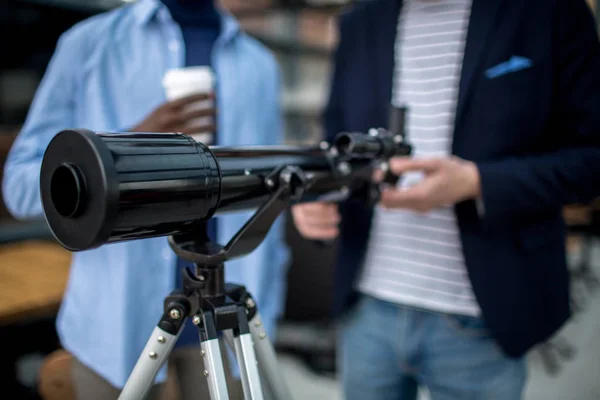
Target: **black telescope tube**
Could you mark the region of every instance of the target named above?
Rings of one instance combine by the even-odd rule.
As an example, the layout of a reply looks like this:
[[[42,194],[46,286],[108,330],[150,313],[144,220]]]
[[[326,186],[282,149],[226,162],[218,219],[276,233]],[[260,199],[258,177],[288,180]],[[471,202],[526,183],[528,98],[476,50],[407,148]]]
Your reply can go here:
[[[218,204],[220,181],[218,164],[207,147],[184,135],[174,134],[150,134],[130,133],[112,134],[96,133],[86,130],[66,130],[56,135],[50,143],[43,157],[40,180],[41,197],[47,221],[55,237],[67,249],[75,251],[97,247],[105,243],[173,234],[184,230],[200,218],[210,216]]]
[[[312,195],[338,189],[346,182],[335,177],[325,152],[316,147],[271,146],[265,147],[208,147],[183,134],[135,133],[96,133],[86,130],[65,130],[56,135],[47,147],[42,163],[40,181],[41,196],[47,222],[56,239],[66,248],[72,251],[88,250],[108,243],[185,233],[196,223],[221,212],[252,209],[262,205],[272,192],[265,183],[267,179],[278,167],[295,166],[320,179],[311,187]]]
[[[231,211],[244,210],[260,206],[268,197],[270,192],[265,185],[265,180],[276,168],[286,166],[299,166],[305,171],[315,172],[322,171],[330,172],[330,167],[322,150],[316,147],[276,146],[262,147],[258,146],[248,147],[224,147],[214,146],[209,148],[218,161],[221,171],[221,196],[217,213]],[[338,186],[332,181],[333,186]]]

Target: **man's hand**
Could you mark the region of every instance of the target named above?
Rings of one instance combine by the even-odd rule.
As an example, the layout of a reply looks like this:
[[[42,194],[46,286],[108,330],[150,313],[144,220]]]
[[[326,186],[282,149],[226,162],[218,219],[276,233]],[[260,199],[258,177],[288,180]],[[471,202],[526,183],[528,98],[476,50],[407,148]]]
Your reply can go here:
[[[422,181],[412,187],[403,189],[395,188],[384,190],[381,195],[381,204],[387,208],[405,208],[421,212],[425,212],[438,207],[451,205],[469,199],[474,199],[480,197],[480,180],[478,168],[474,163],[455,157],[435,159],[421,159],[395,158],[390,161],[390,169],[394,174],[399,175],[411,171],[422,171],[425,175]]]
[[[296,205],[292,207],[292,213],[296,227],[302,236],[308,239],[319,240],[326,240],[335,239],[339,233],[338,225],[340,221],[340,217],[337,204],[333,203],[319,202],[315,202]]]
[[[195,119],[216,115],[214,109],[195,109],[193,104],[208,100],[212,98],[212,94],[196,94],[188,96],[169,102],[163,104],[154,110],[138,125],[130,130],[134,132],[160,132],[164,133],[177,132],[190,135],[193,134],[214,132],[215,128],[214,124],[189,124]]]

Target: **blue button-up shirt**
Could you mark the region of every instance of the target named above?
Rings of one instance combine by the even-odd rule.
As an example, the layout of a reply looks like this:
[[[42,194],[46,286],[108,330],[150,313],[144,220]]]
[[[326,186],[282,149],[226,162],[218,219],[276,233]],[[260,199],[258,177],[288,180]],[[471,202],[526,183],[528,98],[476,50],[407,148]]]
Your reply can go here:
[[[137,124],[152,110],[166,101],[161,81],[167,69],[183,67],[185,58],[181,29],[171,18],[166,7],[156,0],[141,0],[136,3],[91,18],[79,23],[62,35],[32,104],[27,119],[10,152],[5,168],[3,191],[6,205],[16,218],[43,217],[39,188],[40,165],[45,148],[55,134],[66,128],[85,128],[97,131],[114,132],[124,131]],[[63,346],[82,362],[92,368],[117,388],[124,385],[153,329],[163,313],[163,300],[175,286],[175,257],[164,237],[108,245],[92,250],[74,253],[69,280],[58,318],[57,328]],[[212,51],[212,64],[216,74],[219,142],[224,145],[264,145],[284,142],[279,104],[279,71],[274,58],[264,47],[241,31],[236,21],[228,13],[222,12],[222,31]],[[226,266],[227,282],[244,284],[257,300],[269,336],[274,337],[276,320],[282,312],[285,270],[289,254],[284,242],[283,221],[280,217],[261,246],[250,255],[230,262]],[[224,215],[218,219],[218,237],[221,244],[227,242],[250,217],[252,211]],[[164,367],[156,380],[165,380]]]

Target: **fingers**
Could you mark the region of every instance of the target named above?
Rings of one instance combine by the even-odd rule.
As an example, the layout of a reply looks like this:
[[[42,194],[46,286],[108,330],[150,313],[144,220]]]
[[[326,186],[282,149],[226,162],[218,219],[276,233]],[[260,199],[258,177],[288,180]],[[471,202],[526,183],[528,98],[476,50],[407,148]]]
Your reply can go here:
[[[380,183],[386,178],[386,174],[390,171],[392,175],[398,176],[410,171],[423,171],[427,173],[432,172],[442,167],[443,160],[439,159],[412,159],[404,157],[395,157],[390,159],[388,163],[381,164],[379,168],[375,169],[372,178],[375,183]]]
[[[192,103],[209,100],[214,98],[214,95],[211,93],[198,93],[196,94],[189,95],[167,103],[167,107],[174,110],[182,108]]]
[[[212,133],[216,131],[216,125],[212,124],[208,124],[210,125],[197,125],[195,126],[191,125],[186,125],[175,131],[186,135],[200,134],[203,133]]]
[[[184,113],[177,114],[172,123],[177,127],[174,131],[189,135],[191,134],[210,133],[215,132],[216,128],[214,116],[216,115],[216,109],[198,109]]]
[[[217,112],[215,108],[205,108],[201,109],[196,109],[188,111],[181,109],[174,113],[172,118],[171,123],[177,125],[191,125],[187,122],[200,118],[215,117]],[[202,132],[210,132],[205,128],[208,128],[208,125],[196,125],[195,129],[200,128]]]
[[[179,117],[172,120],[171,124],[175,127],[177,132],[187,132],[191,131],[193,133],[200,131],[208,131],[206,130],[214,126],[214,118],[203,117],[187,118]]]
[[[406,172],[411,171],[417,171],[432,172],[442,167],[443,160],[434,158],[428,159],[413,159],[402,157],[395,157],[390,160],[389,165],[391,170],[395,175],[399,175]]]
[[[373,171],[372,179],[375,183],[379,183],[384,180],[383,179],[385,175],[385,174],[384,170],[378,168]]]
[[[318,202],[314,203],[308,203],[295,206],[291,209],[297,229],[303,237],[316,240],[328,240],[335,239],[339,233],[338,225],[340,220],[337,204],[329,203]]]
[[[429,188],[429,182],[426,180],[419,184],[407,189],[391,189],[382,191],[380,199],[381,205],[386,208],[390,208],[394,209],[399,208],[409,209],[421,212],[426,212],[432,209],[431,202],[431,198]]]
[[[415,187],[405,190],[396,190],[398,189],[385,190],[381,192],[381,198],[380,196],[381,205],[387,208],[408,208],[415,209],[423,199],[422,193]]]
[[[301,222],[297,222],[296,226],[299,232],[304,238],[314,240],[332,240],[337,238],[339,234],[339,230],[338,227],[317,227],[305,224]]]
[[[316,227],[326,227],[337,226],[340,221],[340,216],[336,208],[334,209],[327,207],[321,210],[317,210],[313,211],[304,209],[304,210],[299,211],[303,214],[304,220],[306,223]]]
[[[338,206],[334,203],[322,202],[313,202],[294,206],[305,214],[309,214],[317,218],[329,218],[334,215],[339,218],[338,210]]]
[[[206,108],[202,109],[199,109],[190,111],[183,113],[180,114],[180,118],[182,119],[182,122],[193,119],[198,118],[211,116],[215,116],[217,112],[216,113],[216,109],[212,108]]]

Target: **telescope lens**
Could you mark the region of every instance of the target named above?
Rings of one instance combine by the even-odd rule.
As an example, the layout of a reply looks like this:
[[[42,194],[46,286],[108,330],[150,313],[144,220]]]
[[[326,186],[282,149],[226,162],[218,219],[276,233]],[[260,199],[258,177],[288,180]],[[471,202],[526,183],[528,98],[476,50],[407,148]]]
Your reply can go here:
[[[76,167],[68,164],[63,164],[56,169],[52,176],[50,187],[50,194],[52,203],[57,212],[64,217],[74,217],[82,210],[83,202],[84,188],[82,178]]]
[[[214,212],[219,201],[220,191],[220,171],[215,159],[207,147],[181,134],[96,133],[85,130],[67,130],[59,133],[51,140],[45,152],[40,175],[40,187],[45,216],[52,233],[63,246],[72,251],[87,250],[111,242],[163,236],[184,232],[197,221],[208,217]]]

